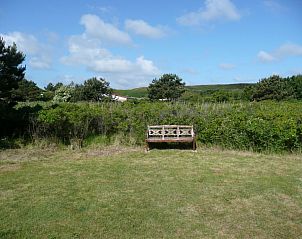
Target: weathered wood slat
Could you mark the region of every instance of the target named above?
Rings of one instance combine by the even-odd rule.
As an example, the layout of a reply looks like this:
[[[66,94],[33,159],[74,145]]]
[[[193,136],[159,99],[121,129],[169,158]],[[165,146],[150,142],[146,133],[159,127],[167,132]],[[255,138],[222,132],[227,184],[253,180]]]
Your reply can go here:
[[[194,133],[193,126],[187,125],[156,125],[152,126],[148,126],[146,142],[147,150],[149,149],[149,143],[171,142],[192,142],[193,144],[193,148],[195,151],[196,147],[196,138]]]

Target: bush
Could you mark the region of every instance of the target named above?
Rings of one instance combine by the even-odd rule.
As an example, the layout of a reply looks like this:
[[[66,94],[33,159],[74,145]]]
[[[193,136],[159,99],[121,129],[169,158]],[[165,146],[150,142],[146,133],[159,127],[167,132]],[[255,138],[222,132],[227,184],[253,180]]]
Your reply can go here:
[[[40,111],[34,124],[35,128],[34,132],[36,137],[55,137],[66,143],[75,142],[77,139],[80,145],[83,140],[93,136],[112,137],[118,136],[124,142],[130,142],[134,144],[144,144],[146,125],[167,124],[183,124],[194,125],[197,135],[198,142],[208,145],[218,145],[228,148],[246,150],[282,152],[302,150],[302,106],[300,103],[289,102],[231,103],[216,103],[194,104],[159,102],[149,102],[135,103],[127,102],[121,103],[93,103],[62,103],[56,106],[51,107],[47,107]]]

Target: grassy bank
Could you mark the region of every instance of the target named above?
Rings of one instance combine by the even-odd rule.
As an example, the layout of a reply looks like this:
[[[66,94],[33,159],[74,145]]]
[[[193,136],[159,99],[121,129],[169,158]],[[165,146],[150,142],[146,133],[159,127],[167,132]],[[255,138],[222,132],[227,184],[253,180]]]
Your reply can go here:
[[[197,153],[181,150],[155,150],[145,154],[141,148],[124,148],[111,146],[101,149],[86,149],[82,151],[22,149],[18,150],[8,150],[0,152],[0,238],[299,238],[302,234],[302,164],[301,157],[293,155],[274,156],[241,152],[201,149]]]

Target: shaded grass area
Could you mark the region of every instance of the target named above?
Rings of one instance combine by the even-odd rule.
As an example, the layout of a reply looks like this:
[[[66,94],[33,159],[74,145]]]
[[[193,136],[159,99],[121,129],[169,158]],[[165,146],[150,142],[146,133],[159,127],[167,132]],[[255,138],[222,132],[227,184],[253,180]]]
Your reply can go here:
[[[302,234],[302,162],[301,155],[286,155],[276,156],[210,149],[201,149],[196,153],[189,150],[152,150],[145,154],[141,148],[129,148],[108,147],[101,149],[86,149],[82,151],[54,150],[49,151],[29,149],[0,151],[0,238],[300,238]]]

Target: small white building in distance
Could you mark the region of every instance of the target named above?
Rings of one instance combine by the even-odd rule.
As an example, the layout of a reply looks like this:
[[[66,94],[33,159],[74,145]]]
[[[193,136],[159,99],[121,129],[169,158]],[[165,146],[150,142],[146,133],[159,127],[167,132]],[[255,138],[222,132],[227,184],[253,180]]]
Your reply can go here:
[[[112,98],[114,101],[123,102],[127,101],[127,97],[116,95],[115,96],[113,93]]]

